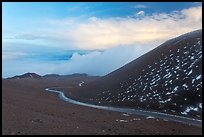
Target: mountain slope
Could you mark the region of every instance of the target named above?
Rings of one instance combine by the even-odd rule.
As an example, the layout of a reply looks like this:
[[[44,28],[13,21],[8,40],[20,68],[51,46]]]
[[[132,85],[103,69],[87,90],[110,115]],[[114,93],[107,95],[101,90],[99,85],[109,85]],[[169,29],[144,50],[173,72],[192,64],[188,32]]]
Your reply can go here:
[[[38,78],[36,79],[41,78],[41,76],[35,73],[24,73],[26,74],[15,76],[7,79],[15,79],[28,78]]]
[[[75,93],[75,97],[79,98],[83,101],[109,105],[129,107],[151,110],[186,116],[201,119],[202,111],[202,30],[196,30],[198,31],[191,32],[170,40],[161,45],[119,69],[93,82],[83,84],[83,86],[78,88],[77,92]]]

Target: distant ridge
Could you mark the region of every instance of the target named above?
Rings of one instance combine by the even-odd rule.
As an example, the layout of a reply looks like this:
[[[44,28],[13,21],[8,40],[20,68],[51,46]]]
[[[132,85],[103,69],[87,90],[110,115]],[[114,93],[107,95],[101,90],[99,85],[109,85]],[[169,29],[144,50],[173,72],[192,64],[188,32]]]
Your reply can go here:
[[[85,73],[76,73],[68,75],[64,75],[54,74],[47,74],[43,76],[39,75],[35,73],[31,73],[29,72],[21,75],[19,75],[12,77],[6,78],[9,79],[14,79],[29,78],[38,78],[36,79],[42,78],[57,77],[86,77],[89,75]]]
[[[82,77],[89,76],[85,73],[73,73],[75,74],[66,75],[52,74],[47,74],[42,77]]]
[[[18,75],[13,77],[7,78],[10,79],[15,79],[28,78],[37,78],[37,79],[41,78],[41,76],[35,73],[29,73],[31,72],[27,73],[26,73],[22,75]]]

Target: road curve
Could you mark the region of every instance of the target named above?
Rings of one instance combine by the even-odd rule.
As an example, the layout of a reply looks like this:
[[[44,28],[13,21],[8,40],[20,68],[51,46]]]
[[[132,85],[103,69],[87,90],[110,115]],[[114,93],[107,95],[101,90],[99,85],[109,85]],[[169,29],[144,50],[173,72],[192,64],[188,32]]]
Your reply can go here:
[[[57,93],[59,94],[59,98],[65,101],[70,103],[79,105],[89,107],[100,109],[113,111],[126,113],[131,114],[133,114],[145,116],[149,116],[163,119],[173,121],[182,123],[196,126],[201,127],[202,127],[202,120],[201,120],[190,118],[179,116],[173,115],[162,113],[157,112],[153,112],[142,110],[126,108],[113,107],[105,106],[95,105],[87,103],[85,103],[71,99],[65,96],[63,92],[59,90],[56,90],[56,88],[62,88],[60,87],[54,87],[50,88],[46,88],[45,91]]]

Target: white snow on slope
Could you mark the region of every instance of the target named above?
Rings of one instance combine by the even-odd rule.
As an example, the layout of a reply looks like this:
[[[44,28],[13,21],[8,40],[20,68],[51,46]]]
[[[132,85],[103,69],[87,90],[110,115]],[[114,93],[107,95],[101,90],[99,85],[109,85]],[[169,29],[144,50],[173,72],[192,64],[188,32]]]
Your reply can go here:
[[[79,82],[79,86],[83,86],[81,85],[85,82],[83,81],[82,80],[80,84]]]

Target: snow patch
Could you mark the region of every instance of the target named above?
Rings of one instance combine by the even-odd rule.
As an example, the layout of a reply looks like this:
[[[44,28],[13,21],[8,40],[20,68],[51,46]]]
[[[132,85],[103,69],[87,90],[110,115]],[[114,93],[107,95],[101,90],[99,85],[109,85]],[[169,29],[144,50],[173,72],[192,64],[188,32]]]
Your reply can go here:
[[[182,85],[183,87],[188,88],[188,85],[187,87],[186,83]]]
[[[188,106],[185,111],[181,112],[181,114],[187,115],[189,113],[187,112],[194,111],[198,111],[198,107]]]
[[[80,84],[79,82],[79,86],[83,86],[81,85],[85,82],[83,81],[82,80]]]
[[[137,118],[133,118],[133,120],[137,120],[135,121],[140,120],[142,119]]]
[[[129,122],[126,120],[120,119],[122,120],[117,120],[115,121],[122,122]]]
[[[192,72],[192,68],[191,70],[188,74],[189,76]]]
[[[149,116],[147,117],[145,118],[147,119],[153,119],[155,117]]]
[[[196,81],[197,80],[201,78],[201,75],[200,75],[196,77]]]
[[[121,114],[124,116],[129,116],[129,114]]]
[[[199,103],[199,108],[203,109],[202,108],[202,103]]]
[[[159,103],[165,103],[171,101],[171,98],[168,99],[163,101],[159,101]]]

